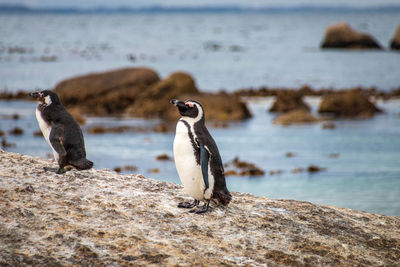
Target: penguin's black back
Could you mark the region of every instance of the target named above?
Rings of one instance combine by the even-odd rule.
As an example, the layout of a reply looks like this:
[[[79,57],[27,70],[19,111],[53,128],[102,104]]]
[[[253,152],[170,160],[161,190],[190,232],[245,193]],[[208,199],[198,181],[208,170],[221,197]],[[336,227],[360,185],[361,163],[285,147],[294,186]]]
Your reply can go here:
[[[208,149],[210,153],[210,166],[211,172],[214,177],[215,182],[214,187],[213,198],[217,199],[221,204],[226,205],[230,202],[231,198],[231,194],[229,192],[226,186],[226,182],[225,178],[223,165],[219,151],[215,141],[209,132],[205,125],[204,120],[200,120],[194,124],[194,130],[197,137]]]
[[[57,103],[58,104],[52,104],[48,106],[43,105],[39,105],[39,109],[41,112],[43,119],[52,127],[57,126],[61,126],[63,129],[62,139],[63,145],[67,153],[67,161],[76,161],[83,158],[86,158],[86,154],[83,136],[81,129],[78,123],[72,116],[62,105]]]

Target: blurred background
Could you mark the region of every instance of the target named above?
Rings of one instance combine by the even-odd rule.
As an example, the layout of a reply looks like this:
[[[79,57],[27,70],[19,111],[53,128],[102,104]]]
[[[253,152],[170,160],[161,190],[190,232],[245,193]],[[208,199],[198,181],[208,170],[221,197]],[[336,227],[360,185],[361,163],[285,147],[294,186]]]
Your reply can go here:
[[[231,0],[217,1],[137,1],[52,1],[48,0],[10,1],[0,0],[0,134],[3,150],[47,158],[51,150],[40,134],[35,115],[36,103],[26,99],[24,92],[55,88],[66,106],[80,122],[85,136],[87,157],[94,162],[96,169],[108,168],[123,173],[139,173],[155,179],[180,183],[173,160],[172,147],[176,120],[174,107],[167,104],[170,97],[190,97],[204,101],[208,128],[218,144],[227,174],[228,187],[231,191],[246,192],[265,197],[302,200],[400,217],[400,51],[395,49],[400,45],[400,4],[395,0],[369,1],[268,1],[254,0],[245,2]],[[281,117],[291,112],[292,118]],[[100,73],[93,76],[83,76],[91,73]]]

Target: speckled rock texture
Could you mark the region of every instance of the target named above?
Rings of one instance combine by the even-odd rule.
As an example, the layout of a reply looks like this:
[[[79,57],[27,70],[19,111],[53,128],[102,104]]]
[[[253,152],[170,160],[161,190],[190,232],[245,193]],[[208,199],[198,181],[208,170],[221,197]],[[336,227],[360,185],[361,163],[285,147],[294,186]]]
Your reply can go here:
[[[397,266],[400,262],[400,218],[372,214],[346,209],[316,205],[306,202],[287,200],[276,200],[233,192],[233,200],[227,208],[212,205],[212,211],[203,215],[192,214],[176,207],[178,202],[188,200],[180,185],[157,181],[138,175],[122,175],[106,170],[69,171],[63,175],[43,171],[44,166],[57,167],[53,161],[0,151],[0,266],[207,266],[359,266]]]

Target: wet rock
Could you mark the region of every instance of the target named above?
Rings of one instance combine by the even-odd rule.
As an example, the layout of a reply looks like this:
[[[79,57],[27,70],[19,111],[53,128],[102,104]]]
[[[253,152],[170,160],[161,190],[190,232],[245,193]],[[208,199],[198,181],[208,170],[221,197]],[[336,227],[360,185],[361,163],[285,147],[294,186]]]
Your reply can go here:
[[[334,123],[330,122],[324,122],[322,125],[322,129],[335,129],[336,127],[336,125]]]
[[[16,147],[16,144],[14,143],[8,143],[6,139],[6,138],[3,137],[1,143],[2,148],[5,149],[12,147]]]
[[[382,49],[381,45],[369,34],[359,32],[350,27],[347,23],[343,22],[339,22],[330,26],[326,28],[324,39],[321,48],[335,48],[358,49]]]
[[[314,165],[310,165],[307,169],[308,172],[311,173],[319,172],[325,170],[325,168],[322,168]]]
[[[288,152],[284,155],[287,157],[292,157],[296,156],[296,154],[292,152]]]
[[[122,126],[106,127],[99,125],[95,125],[90,128],[86,131],[90,134],[96,134],[115,133],[134,132],[141,132],[141,133],[145,132],[149,130],[144,127],[130,126]]]
[[[400,23],[397,27],[397,28],[392,39],[391,38],[390,47],[392,50],[400,50]]]
[[[126,114],[133,116],[146,118],[159,117],[165,118],[170,116],[168,112],[171,108],[170,100],[185,94],[195,94],[199,92],[192,77],[188,74],[183,72],[175,72],[165,79],[149,87],[138,96],[135,102],[126,110]]]
[[[83,115],[82,114],[79,110],[79,109],[74,108],[76,109],[72,109],[68,110],[69,112],[80,125],[84,125],[86,122],[86,117]]]
[[[283,112],[283,113],[295,110],[301,110],[310,111],[310,107],[303,101],[303,96],[299,91],[289,90],[281,90],[277,92],[277,94],[276,98],[273,104],[269,110],[271,112]]]
[[[160,154],[162,155],[159,155],[155,158],[159,161],[173,161],[173,157],[172,159],[169,155],[165,154]]]
[[[332,153],[327,156],[330,158],[339,158],[340,154],[338,153]]]
[[[19,127],[16,127],[14,128],[8,132],[9,134],[14,135],[23,135],[24,131],[23,129]]]
[[[174,98],[185,99],[192,99],[200,101],[207,110],[207,118],[211,120],[234,121],[248,119],[251,115],[246,105],[241,101],[239,97],[233,94],[222,93],[212,94],[199,92],[192,77],[188,74],[183,72],[177,72],[172,74],[164,80],[160,80],[156,72],[150,69],[138,68],[129,68],[102,73],[85,75],[63,81],[56,86],[55,90],[59,95],[64,105],[70,110],[77,110],[78,114],[101,115],[126,115],[135,117],[150,118],[160,118],[167,121],[175,121],[180,117],[175,108],[170,104],[170,100]]]
[[[167,133],[169,131],[168,124],[164,123],[160,123],[156,125],[153,129],[154,132],[161,133]]]
[[[158,181],[138,175],[126,174],[122,175],[111,171],[94,169],[82,171],[72,170],[63,175],[43,171],[43,166],[56,165],[54,161],[0,151],[0,204],[0,265],[23,266],[199,266],[292,266],[396,266],[400,260],[400,218],[374,214],[336,207],[317,205],[307,202],[291,200],[278,200],[232,192],[232,202],[225,208],[211,203],[211,212],[201,215],[192,214],[177,207],[177,202],[190,200],[180,185]],[[14,191],[34,184],[35,193]]]
[[[5,135],[4,131],[0,130],[0,137],[4,136]]]
[[[273,123],[275,124],[279,124],[285,126],[293,124],[300,124],[315,123],[321,121],[309,112],[304,110],[294,110],[287,113],[281,115],[276,118]]]
[[[294,174],[304,172],[304,168],[299,167],[301,168],[296,168],[292,170],[292,174],[293,172]]]
[[[62,103],[68,108],[74,107],[79,109],[82,113],[98,115],[122,114],[128,106],[132,104],[138,96],[151,85],[157,83],[160,79],[157,73],[151,69],[143,68],[126,68],[107,72],[84,75],[62,81],[55,86],[55,92],[58,93]]]
[[[43,135],[41,131],[39,130],[40,131],[36,131],[32,134],[36,137],[43,137]]]
[[[345,91],[339,92],[333,95],[327,95],[323,97],[320,103],[318,111],[320,113],[324,113],[333,115],[336,117],[358,117],[362,118],[374,116],[373,115],[378,112],[382,111],[377,107],[363,94],[357,90],[352,90],[350,91]]]
[[[245,161],[241,161],[238,157],[236,157],[231,161],[229,162],[224,165],[227,169],[226,171],[225,169],[225,175],[228,176],[251,176],[249,177],[256,176],[262,176],[266,173],[265,172],[254,164],[255,163],[250,163]]]

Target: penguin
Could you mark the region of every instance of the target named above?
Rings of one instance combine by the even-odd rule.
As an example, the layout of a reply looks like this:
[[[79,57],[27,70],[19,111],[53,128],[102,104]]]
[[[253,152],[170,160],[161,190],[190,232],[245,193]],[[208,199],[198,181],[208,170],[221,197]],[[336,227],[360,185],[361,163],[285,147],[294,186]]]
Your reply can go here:
[[[176,128],[176,132],[173,144],[173,150],[175,163],[177,171],[186,193],[195,199],[192,203],[188,202],[183,202],[178,204],[178,208],[191,208],[190,212],[201,214],[207,212],[211,200],[224,205],[228,205],[232,197],[227,188],[222,161],[216,144],[205,125],[205,114],[202,105],[198,102],[193,100],[181,101],[174,99],[170,102],[177,107],[181,117],[178,122]],[[198,207],[200,201],[204,201],[204,206]]]
[[[56,171],[57,174],[61,174],[65,172],[64,166],[71,165],[79,170],[85,170],[93,167],[93,162],[87,159],[86,158],[86,154],[83,135],[80,127],[76,121],[68,111],[64,107],[61,103],[56,93],[49,90],[44,90],[44,91],[29,93],[30,96],[37,99],[39,103],[36,109],[36,117],[41,131],[45,139],[53,151],[54,157],[60,168]]]

